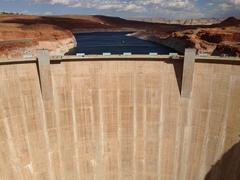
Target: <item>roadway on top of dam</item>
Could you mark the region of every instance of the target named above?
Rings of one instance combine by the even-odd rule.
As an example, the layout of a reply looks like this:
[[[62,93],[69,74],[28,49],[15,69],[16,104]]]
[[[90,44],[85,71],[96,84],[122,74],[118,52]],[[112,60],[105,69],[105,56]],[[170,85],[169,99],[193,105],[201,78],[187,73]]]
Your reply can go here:
[[[183,60],[184,56],[182,55],[174,55],[176,54],[170,55],[172,54],[158,55],[141,54],[125,55],[121,54],[117,55],[111,55],[83,55],[79,56],[73,55],[67,55],[61,56],[63,55],[55,56],[50,56],[50,61],[56,61],[54,62],[61,61],[92,61],[97,60],[101,61],[122,60],[130,60],[135,61],[139,60],[150,61],[154,60],[154,61],[171,59],[178,60]],[[196,58],[195,56],[196,61],[200,61],[202,60],[210,63],[217,62],[222,62],[222,63],[226,62],[233,63],[231,62],[240,63],[240,57],[230,57],[210,56],[206,56],[196,55]],[[12,59],[0,59],[0,64],[5,64],[24,63],[28,63],[35,62],[37,61],[37,57],[33,56],[29,56],[25,57],[21,57]]]

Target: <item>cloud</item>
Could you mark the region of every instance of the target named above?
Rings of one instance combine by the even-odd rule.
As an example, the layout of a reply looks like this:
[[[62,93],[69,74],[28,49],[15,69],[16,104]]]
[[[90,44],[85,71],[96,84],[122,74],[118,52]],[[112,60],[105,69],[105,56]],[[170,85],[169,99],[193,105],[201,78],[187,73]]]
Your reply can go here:
[[[117,11],[125,11],[140,12],[146,12],[146,8],[135,4],[102,4],[104,5],[100,5],[94,8],[105,10],[109,9],[113,9]]]
[[[240,0],[210,0],[209,4],[210,3],[214,5],[220,9],[217,10],[229,11],[237,9],[240,9]]]
[[[53,13],[49,11],[45,12],[44,11],[44,15],[53,15]]]
[[[157,16],[174,19],[185,18],[193,18],[212,17],[235,16],[240,16],[240,0],[186,0],[28,0],[33,1],[40,3],[54,4],[60,4],[72,8],[81,8],[86,9],[90,11],[94,11],[109,14],[114,14],[126,16]]]
[[[221,9],[221,10],[226,11],[230,10],[232,7],[232,5],[228,3],[220,3],[219,6]]]
[[[61,4],[70,7],[92,8],[102,10],[113,10],[119,12],[123,12],[144,13],[144,12],[151,13],[167,13],[167,15],[173,13],[177,11],[181,11],[181,15],[188,14],[191,12],[192,15],[196,14],[198,17],[200,14],[195,4],[195,0],[33,0],[36,2],[40,3]]]
[[[240,0],[230,0],[230,4],[231,3],[235,5],[239,5],[240,7]]]

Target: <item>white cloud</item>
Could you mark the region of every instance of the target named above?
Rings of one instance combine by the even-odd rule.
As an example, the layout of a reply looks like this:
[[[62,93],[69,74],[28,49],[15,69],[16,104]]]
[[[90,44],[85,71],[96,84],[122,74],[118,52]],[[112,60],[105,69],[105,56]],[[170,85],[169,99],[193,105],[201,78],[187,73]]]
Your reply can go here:
[[[195,0],[33,0],[36,2],[42,3],[41,2],[53,4],[62,4],[71,7],[93,8],[103,10],[114,10],[118,12],[122,11],[123,12],[133,12],[142,13],[146,12],[151,13],[157,13],[160,11],[163,13],[169,13],[167,14],[177,11],[181,11],[183,15],[190,12],[191,12],[193,16],[195,14],[199,15],[199,12],[195,5]]]
[[[221,10],[226,11],[230,10],[232,7],[232,5],[228,3],[221,3],[220,5],[219,3],[219,8],[220,6]]]
[[[44,11],[44,15],[53,15],[53,13],[49,11],[45,12]]]
[[[210,11],[207,13],[212,16],[229,16],[233,15],[239,16],[240,14],[240,0],[209,0],[208,4],[210,7],[210,8],[206,10]]]
[[[229,11],[235,9],[239,9],[240,7],[240,0],[217,0],[219,1],[215,0],[212,0],[212,3],[216,4],[219,8],[220,7],[221,10],[225,11]]]
[[[235,5],[240,5],[240,0],[230,0],[230,4],[231,3]]]

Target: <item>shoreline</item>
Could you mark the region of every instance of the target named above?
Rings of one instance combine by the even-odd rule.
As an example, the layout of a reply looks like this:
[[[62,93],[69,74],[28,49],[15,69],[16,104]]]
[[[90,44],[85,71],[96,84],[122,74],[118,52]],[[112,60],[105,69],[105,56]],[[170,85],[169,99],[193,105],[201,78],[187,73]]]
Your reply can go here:
[[[154,43],[170,48],[174,50],[181,55],[184,54],[185,47],[184,45],[182,49],[176,47],[176,46],[166,43],[164,43],[164,40],[167,40],[168,38],[169,37],[161,39],[155,36],[152,36],[148,34],[145,32],[135,32],[130,34],[129,35],[129,36],[133,36],[140,39],[153,42]]]
[[[88,31],[83,31],[79,32],[79,31],[74,33],[75,39],[78,37],[75,37],[79,34],[84,33],[82,34],[88,33],[86,34],[97,33],[125,33],[125,36],[128,37],[134,37],[134,38],[155,44],[157,46],[165,48],[170,49],[175,52],[179,54],[180,55],[184,54],[180,52],[175,49],[165,45],[165,44],[160,43],[160,42],[150,38],[148,36],[144,37],[145,36],[140,36],[136,35],[136,34],[141,31],[134,29],[118,29],[117,31],[112,29],[108,29],[108,31],[103,31],[105,30],[99,31],[99,29],[95,29],[90,32]],[[77,52],[78,47],[76,46],[73,48],[69,49],[69,51],[64,55],[74,55],[79,52]],[[147,53],[143,53],[141,54],[145,54]],[[163,53],[158,52],[161,54]],[[166,55],[168,54],[167,52]],[[89,36],[91,36],[90,34]]]

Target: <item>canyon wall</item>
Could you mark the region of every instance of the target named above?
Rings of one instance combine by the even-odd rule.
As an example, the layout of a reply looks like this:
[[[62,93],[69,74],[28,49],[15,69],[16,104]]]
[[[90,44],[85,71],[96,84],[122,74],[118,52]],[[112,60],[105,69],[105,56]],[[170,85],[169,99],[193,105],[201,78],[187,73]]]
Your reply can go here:
[[[51,64],[51,74],[52,90],[47,93],[48,97],[42,97],[36,63],[0,65],[0,177],[5,180],[110,180],[194,180],[217,180],[221,179],[238,180],[240,176],[240,120],[240,70],[239,65],[233,64],[195,63],[192,98],[187,99],[180,96],[180,90],[182,67],[182,61],[167,61],[159,59],[159,61],[146,60],[122,61],[71,61]]]
[[[59,39],[49,40],[43,40],[41,41],[35,40],[27,42],[22,41],[15,43],[11,43],[11,41],[5,42],[7,43],[3,42],[0,45],[0,49],[1,53],[0,55],[0,59],[10,59],[8,60],[15,59],[21,59],[25,56],[32,56],[32,57],[36,56],[36,53],[37,49],[45,49],[47,48],[52,56],[57,55],[63,55],[68,52],[72,49],[77,45],[74,35],[71,35],[71,36]]]
[[[21,59],[25,56],[36,56],[36,49],[49,49],[51,55],[63,55],[73,48],[77,45],[75,38],[71,31],[49,24],[45,24],[32,20],[35,23],[33,24],[24,23],[24,19],[21,19],[22,24],[10,23],[4,23],[4,19],[8,17],[0,17],[0,59]]]

